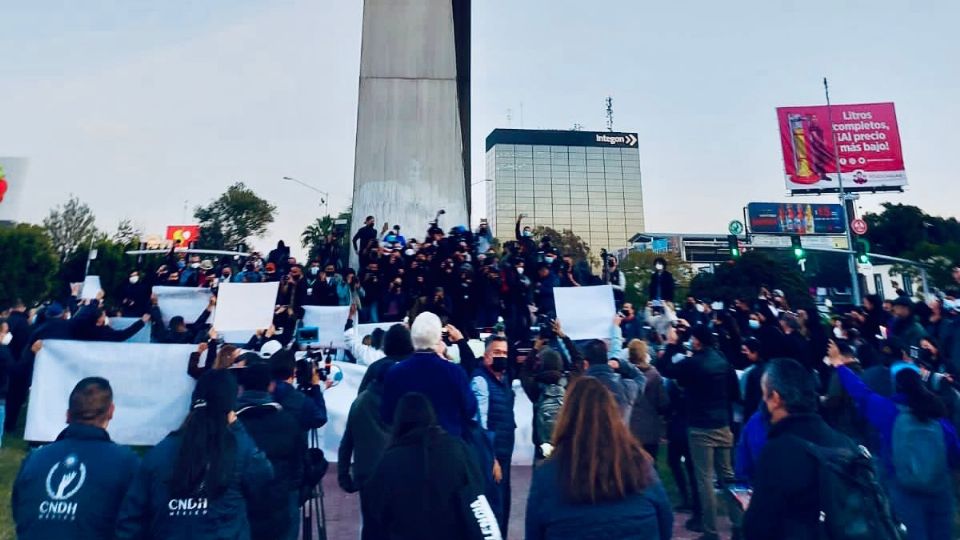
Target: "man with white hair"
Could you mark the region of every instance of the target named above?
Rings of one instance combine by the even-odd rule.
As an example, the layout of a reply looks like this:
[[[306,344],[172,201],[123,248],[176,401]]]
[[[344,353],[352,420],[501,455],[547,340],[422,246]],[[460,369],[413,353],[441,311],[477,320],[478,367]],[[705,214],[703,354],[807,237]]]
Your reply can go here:
[[[429,398],[437,414],[438,422],[446,432],[457,437],[461,436],[468,422],[476,416],[478,407],[476,398],[470,387],[466,374],[462,368],[444,359],[441,355],[445,347],[442,341],[442,323],[434,313],[426,312],[419,315],[412,324],[410,331],[415,352],[412,356],[392,367],[385,376],[381,412],[382,419],[388,424],[392,424],[396,405],[402,396],[411,392],[420,392]]]

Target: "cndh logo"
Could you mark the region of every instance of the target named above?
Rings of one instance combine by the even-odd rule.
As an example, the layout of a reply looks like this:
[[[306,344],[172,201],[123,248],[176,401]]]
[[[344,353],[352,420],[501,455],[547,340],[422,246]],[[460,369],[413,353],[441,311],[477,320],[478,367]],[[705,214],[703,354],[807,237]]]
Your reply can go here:
[[[70,520],[74,519],[78,508],[78,503],[67,501],[77,494],[84,484],[87,472],[84,464],[74,454],[70,454],[63,461],[55,463],[48,473],[45,485],[47,494],[51,500],[43,501],[39,507],[39,519],[55,519]]]
[[[208,511],[208,499],[204,497],[200,498],[192,498],[170,499],[168,503],[169,516],[187,516],[206,515]]]
[[[608,143],[612,145],[619,144],[624,144],[628,146],[635,146],[638,141],[637,137],[632,134],[614,135],[596,134],[596,142]]]

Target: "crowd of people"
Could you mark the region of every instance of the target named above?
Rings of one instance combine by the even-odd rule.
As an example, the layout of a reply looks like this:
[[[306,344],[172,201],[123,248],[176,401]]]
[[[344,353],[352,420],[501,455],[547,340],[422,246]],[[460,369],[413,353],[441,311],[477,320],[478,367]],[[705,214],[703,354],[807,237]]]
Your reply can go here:
[[[360,495],[362,538],[505,538],[510,528],[511,465],[518,442],[514,403],[520,388],[533,405],[531,440],[535,467],[524,520],[525,538],[672,538],[675,517],[705,540],[719,538],[721,518],[729,521],[732,538],[952,538],[960,449],[955,428],[960,412],[960,293],[951,289],[923,302],[867,296],[862,305],[828,319],[809,301],[760,285],[754,295],[730,299],[686,297],[675,305],[676,286],[664,260],[658,259],[640,307],[626,301],[626,279],[615,257],[604,257],[599,277],[585,261],[575,261],[545,237],[537,240],[519,216],[514,240],[498,249],[485,223],[475,232],[459,226],[446,233],[433,222],[422,241],[402,236],[399,226],[378,228],[372,216],[352,239],[357,270],[341,265],[335,252],[300,265],[282,243],[266,257],[212,261],[174,253],[154,272],[135,272],[118,302],[58,300],[35,312],[16,302],[0,325],[0,371],[8,380],[5,428],[14,431],[29,387],[29,369],[44,339],[123,341],[150,323],[154,342],[200,344],[188,367],[197,382],[185,422],[142,458],[111,442],[106,430],[115,412],[109,381],[98,376],[80,381],[69,398],[68,425],[57,441],[30,452],[16,480],[12,504],[20,538],[297,538],[301,511],[326,469],[308,437],[327,422],[322,365],[299,355],[296,328],[305,306],[351,306],[360,322],[394,323],[368,336],[353,335],[348,360],[367,365],[340,444],[335,471],[340,488]],[[166,326],[150,288],[155,285],[218,287],[224,281],[280,283],[273,325],[243,344],[223,344],[206,320],[216,300],[191,324],[176,316]],[[609,337],[572,341],[557,316],[553,288],[610,284],[617,307]],[[664,457],[679,498],[671,503],[655,466]],[[142,319],[123,331],[111,329],[107,319],[117,313]],[[468,342],[482,337],[482,354],[475,354]]]

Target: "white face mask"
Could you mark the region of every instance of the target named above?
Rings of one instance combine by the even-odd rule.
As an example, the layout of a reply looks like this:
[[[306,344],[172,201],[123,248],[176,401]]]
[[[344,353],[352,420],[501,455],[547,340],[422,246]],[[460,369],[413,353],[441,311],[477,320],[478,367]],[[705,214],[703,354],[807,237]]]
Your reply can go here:
[[[407,257],[411,257],[414,256],[415,252],[413,249],[408,249],[410,248],[406,249],[404,253]]]
[[[661,264],[657,264],[656,263],[655,268],[658,271],[662,271],[663,269],[663,265]]]
[[[311,267],[309,271],[310,271],[311,275],[317,275],[319,272],[319,268],[317,267]]]
[[[750,328],[755,330],[760,329],[761,325],[760,321],[754,319],[750,319],[748,324]]]
[[[0,346],[8,346],[12,341],[12,337],[13,337],[12,333],[8,332],[1,337],[0,338]]]
[[[696,309],[697,312],[702,313],[705,311],[704,305],[702,304],[697,304],[695,309]]]
[[[139,276],[131,276],[129,279],[129,283],[131,284],[135,284],[138,283],[139,279]]]
[[[197,269],[200,267],[200,263],[196,262],[195,263],[191,263],[190,266],[193,269]]]
[[[545,262],[549,264],[551,264],[557,259],[554,257],[545,257]]]
[[[524,267],[517,267],[516,269],[517,273],[522,275],[524,272]]]
[[[833,332],[834,336],[838,339],[844,339],[845,337],[844,333],[842,328],[838,327],[833,327]]]

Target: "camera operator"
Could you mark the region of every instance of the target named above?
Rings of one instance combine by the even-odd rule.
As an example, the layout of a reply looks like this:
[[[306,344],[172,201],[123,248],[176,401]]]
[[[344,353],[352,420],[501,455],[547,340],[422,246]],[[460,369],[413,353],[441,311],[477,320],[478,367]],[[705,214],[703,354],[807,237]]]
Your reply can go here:
[[[612,285],[615,301],[615,305],[618,307],[622,305],[625,299],[626,279],[625,274],[619,269],[618,262],[615,256],[607,254],[606,250],[601,250],[601,255],[606,261],[603,270],[603,283]]]
[[[304,432],[324,426],[328,419],[325,401],[322,393],[320,376],[319,372],[315,369],[308,373],[308,377],[297,380],[297,364],[293,352],[285,349],[276,353],[270,358],[271,370],[275,383],[273,394],[274,399],[286,410],[291,412],[300,422],[301,428]],[[295,382],[299,383],[299,390],[293,386]]]

